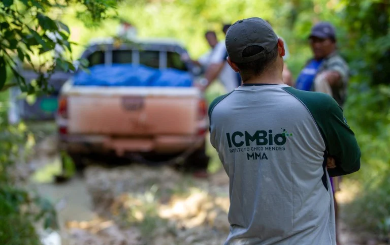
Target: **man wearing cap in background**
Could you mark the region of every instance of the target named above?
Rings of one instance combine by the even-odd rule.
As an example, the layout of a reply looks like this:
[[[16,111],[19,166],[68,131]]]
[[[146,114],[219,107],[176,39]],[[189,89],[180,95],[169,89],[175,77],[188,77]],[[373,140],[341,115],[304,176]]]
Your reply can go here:
[[[348,66],[342,57],[337,52],[335,29],[329,22],[320,22],[313,26],[309,38],[311,50],[312,50],[314,57],[308,61],[305,67],[301,72],[296,82],[296,88],[301,90],[322,92],[330,95],[342,106],[346,99],[347,86],[349,77]]]
[[[184,53],[180,58],[184,61],[189,61],[193,63],[197,66],[201,68],[202,72],[206,71],[209,65],[210,61],[210,57],[212,57],[214,50],[215,52],[215,47],[219,44],[217,36],[215,32],[216,31],[208,30],[205,34],[205,39],[206,39],[208,44],[209,44],[210,49],[197,60],[192,60],[187,53]]]
[[[241,85],[241,79],[237,73],[230,67],[226,61],[227,53],[225,44],[225,40],[221,40],[216,46],[209,60],[209,65],[205,73],[205,77],[200,81],[201,90],[205,90],[217,77],[224,87],[226,93],[230,92],[237,87]],[[229,24],[224,24],[222,30],[225,35],[231,25]]]
[[[329,176],[345,175],[356,171],[360,168],[360,151],[353,133],[344,119],[342,111],[336,102],[328,95],[321,93],[313,93],[295,89],[283,83],[282,75],[285,51],[283,41],[279,39],[268,23],[261,18],[251,18],[238,21],[230,27],[226,37],[227,61],[234,71],[239,72],[242,78],[243,84],[230,93],[217,98],[209,107],[210,130],[210,140],[217,152],[230,181],[229,186],[230,207],[228,217],[230,224],[230,232],[225,245],[245,244],[312,245],[336,245],[333,197],[329,181]]]
[[[310,44],[314,57],[308,61],[305,67],[301,72],[296,82],[296,88],[302,90],[322,92],[328,94],[334,98],[341,107],[343,105],[346,99],[347,87],[349,76],[348,66],[342,57],[337,52],[335,29],[329,22],[320,22],[313,26],[309,38]],[[339,190],[340,177],[331,178],[333,193]],[[338,206],[335,195],[334,197],[336,216],[336,224],[338,219]]]

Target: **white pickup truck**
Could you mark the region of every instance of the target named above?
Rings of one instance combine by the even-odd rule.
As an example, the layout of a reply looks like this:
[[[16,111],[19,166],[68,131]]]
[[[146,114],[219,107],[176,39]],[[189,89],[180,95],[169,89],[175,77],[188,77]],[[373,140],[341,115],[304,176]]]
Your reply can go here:
[[[200,90],[194,86],[184,87],[108,86],[78,86],[74,84],[74,80],[70,78],[61,89],[57,119],[59,138],[59,149],[66,152],[71,156],[77,167],[82,166],[84,158],[99,154],[113,154],[117,156],[134,157],[145,160],[156,159],[185,159],[182,163],[186,169],[206,169],[209,159],[205,153],[205,135],[208,129],[207,108],[206,102]],[[145,66],[162,70],[169,68],[191,72],[191,65],[182,61],[180,57],[188,52],[180,45],[170,41],[144,41],[131,44],[114,45],[113,41],[91,45],[81,56],[89,60],[89,67],[97,65],[111,66],[115,64],[140,64]]]

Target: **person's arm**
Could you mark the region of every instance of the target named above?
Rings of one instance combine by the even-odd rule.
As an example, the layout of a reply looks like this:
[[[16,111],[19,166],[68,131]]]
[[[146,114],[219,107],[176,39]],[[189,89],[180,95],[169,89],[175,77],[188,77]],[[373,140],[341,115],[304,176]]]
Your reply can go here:
[[[343,112],[335,100],[327,94],[319,93],[311,93],[294,89],[290,87],[286,87],[285,90],[293,95],[303,103],[312,115],[319,129],[325,144],[327,155],[335,160],[335,168],[328,168],[328,172],[331,177],[349,174],[358,171],[360,168],[360,160],[361,152],[353,132],[348,125],[343,115]]]
[[[317,110],[313,115],[319,127],[324,139],[329,156],[335,159],[335,168],[328,168],[328,172],[331,177],[349,174],[358,171],[360,168],[360,160],[361,152],[353,132],[348,125],[343,115],[342,110],[334,99],[328,96],[327,96],[322,105],[323,109],[321,111]],[[320,96],[326,96],[325,94]]]
[[[206,71],[205,75],[205,79],[206,79],[208,83],[206,84],[204,89],[206,89],[219,75],[225,63],[223,62],[219,62],[221,63],[216,63],[210,64]]]
[[[181,55],[181,61],[186,62],[191,62],[197,66],[202,66],[201,62],[200,62],[202,58],[201,56],[199,59],[200,60],[195,60],[191,59],[187,53],[185,53]]]
[[[346,84],[348,82],[349,76],[349,71],[348,66],[342,58],[337,55],[331,58],[330,58],[328,62],[326,71],[324,71],[324,75],[326,79],[331,87],[339,87]]]
[[[322,74],[331,87],[337,87],[341,85],[342,83],[342,78],[339,72],[338,71],[330,70],[328,71],[324,71],[323,74]]]
[[[210,56],[209,65],[205,73],[205,84],[202,85],[205,90],[219,75],[222,69],[225,64],[226,60],[225,61],[226,48],[224,44],[224,43],[219,42]]]
[[[197,60],[193,60],[191,59],[190,61],[197,66],[201,67],[203,65]]]

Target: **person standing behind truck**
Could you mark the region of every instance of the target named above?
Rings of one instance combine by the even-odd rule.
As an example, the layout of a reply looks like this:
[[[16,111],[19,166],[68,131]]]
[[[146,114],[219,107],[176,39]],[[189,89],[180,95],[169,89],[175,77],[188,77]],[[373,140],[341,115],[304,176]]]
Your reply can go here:
[[[241,79],[238,73],[237,73],[230,67],[226,61],[227,55],[225,40],[221,40],[217,45],[215,49],[210,58],[209,66],[206,71],[205,76],[200,82],[201,89],[205,90],[208,86],[218,78],[224,87],[226,92],[228,93],[232,91],[236,88],[241,85]],[[224,24],[222,30],[225,36],[228,30],[231,25],[229,24]]]
[[[201,66],[204,71],[206,71],[210,63],[210,59],[212,56],[218,43],[218,40],[215,31],[212,31],[210,30],[205,33],[205,37],[210,47],[210,50],[205,54],[200,57],[196,62],[199,66]]]
[[[226,61],[227,53],[225,44],[225,40],[221,40],[215,49],[216,50],[211,57],[210,63],[210,67],[206,71],[205,78],[201,80],[201,85],[204,90],[218,77],[221,82],[225,88],[226,93],[233,91],[237,87],[241,86],[242,82],[241,77],[239,73],[233,71]],[[284,63],[284,69],[282,74],[284,83],[290,86],[293,86],[293,80],[292,75],[286,63]],[[225,35],[231,25],[229,24],[223,24],[223,31]],[[284,61],[289,55],[287,49],[285,54]]]
[[[314,57],[309,60],[297,79],[296,84],[296,88],[301,90],[321,92],[328,94],[334,98],[341,107],[342,107],[346,99],[348,81],[349,77],[348,65],[341,56],[337,53],[337,41],[334,26],[327,22],[320,22],[313,26],[309,37],[311,49]],[[332,178],[331,179],[333,194],[339,190],[340,177]],[[338,222],[338,206],[336,198],[334,194],[334,198],[336,217],[336,226]]]
[[[209,51],[204,54],[197,60],[191,60],[188,54],[186,54],[182,55],[181,59],[184,61],[190,61],[199,67],[204,71],[206,71],[209,65],[211,56],[212,56],[218,43],[218,40],[215,31],[209,30],[207,32],[206,30],[205,37],[206,39],[210,48]]]

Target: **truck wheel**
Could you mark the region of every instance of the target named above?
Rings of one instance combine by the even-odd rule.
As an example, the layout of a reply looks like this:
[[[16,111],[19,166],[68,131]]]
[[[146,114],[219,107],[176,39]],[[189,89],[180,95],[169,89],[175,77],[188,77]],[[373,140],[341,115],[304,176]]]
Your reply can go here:
[[[206,145],[204,141],[200,148],[196,150],[190,155],[189,155],[184,164],[184,170],[192,172],[200,171],[205,170],[203,171],[207,171],[208,166],[209,162],[209,157],[206,153]]]

